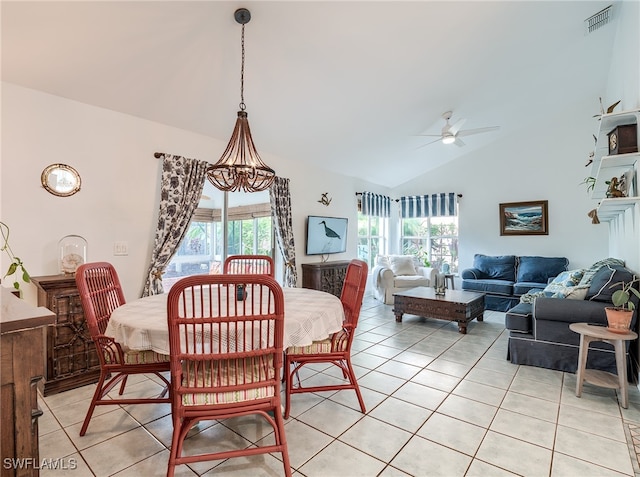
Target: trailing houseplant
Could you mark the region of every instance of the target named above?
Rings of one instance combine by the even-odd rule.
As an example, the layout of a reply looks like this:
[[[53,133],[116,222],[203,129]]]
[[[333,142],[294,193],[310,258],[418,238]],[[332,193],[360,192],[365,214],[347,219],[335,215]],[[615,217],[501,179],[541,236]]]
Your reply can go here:
[[[0,222],[0,232],[2,236],[2,244],[0,248],[0,251],[5,252],[8,256],[10,260],[10,264],[8,269],[2,278],[13,277],[13,287],[18,290],[20,289],[20,283],[16,277],[21,277],[23,282],[27,283],[30,282],[30,277],[22,261],[19,257],[15,256],[9,244],[10,229],[4,222]]]
[[[634,286],[640,279],[634,277],[634,279],[628,282],[617,282],[609,288],[620,286],[621,288],[615,291],[612,295],[612,302],[614,306],[605,308],[605,312],[607,316],[608,326],[609,330],[614,332],[623,333],[629,330],[630,325],[635,306],[632,300],[632,294],[640,299],[640,292]]]

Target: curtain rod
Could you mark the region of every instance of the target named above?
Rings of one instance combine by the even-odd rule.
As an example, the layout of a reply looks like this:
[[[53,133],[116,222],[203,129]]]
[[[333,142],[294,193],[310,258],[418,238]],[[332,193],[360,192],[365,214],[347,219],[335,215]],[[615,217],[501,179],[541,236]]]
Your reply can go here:
[[[154,153],[154,157],[159,159],[161,157],[166,155],[166,153],[156,152]]]
[[[361,192],[356,192],[355,194],[356,196],[364,194]],[[461,198],[464,196],[461,194],[457,194],[455,195],[459,198]],[[401,200],[399,199],[391,199],[397,202],[398,202]]]

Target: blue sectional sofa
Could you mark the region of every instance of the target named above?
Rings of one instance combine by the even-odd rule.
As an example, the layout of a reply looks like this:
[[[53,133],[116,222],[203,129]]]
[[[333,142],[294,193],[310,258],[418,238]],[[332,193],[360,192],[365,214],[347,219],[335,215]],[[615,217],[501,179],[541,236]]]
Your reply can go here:
[[[571,323],[584,322],[606,326],[605,307],[612,306],[611,294],[620,287],[619,282],[630,282],[636,275],[614,259],[607,259],[596,263],[586,271],[575,289],[583,289],[581,294],[571,295],[567,298],[545,296],[546,293],[535,293],[536,297],[529,303],[527,297],[506,313],[505,328],[510,331],[507,358],[515,364],[536,366],[568,372],[576,372],[579,349],[579,335],[568,328]],[[616,362],[612,345],[601,342],[592,342],[586,367],[616,373]],[[628,355],[627,360],[629,381],[635,381],[637,376],[638,362],[638,342],[626,342]],[[638,332],[638,298],[631,296],[636,308],[632,320],[631,329]]]
[[[463,270],[461,276],[463,290],[485,293],[485,309],[506,312],[519,303],[520,297],[533,289],[543,290],[551,280],[562,272],[568,270],[569,259],[562,257],[516,256],[515,255],[493,256],[478,254],[474,256],[473,268]]]

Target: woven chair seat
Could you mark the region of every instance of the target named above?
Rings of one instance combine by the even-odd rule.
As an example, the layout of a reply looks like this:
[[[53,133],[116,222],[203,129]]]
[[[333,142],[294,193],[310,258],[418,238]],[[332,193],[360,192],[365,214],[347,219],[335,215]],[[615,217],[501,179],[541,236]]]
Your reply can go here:
[[[155,363],[170,362],[170,355],[161,354],[151,350],[139,351],[129,350],[124,353],[125,364],[142,364]]]
[[[129,350],[124,352],[124,363],[119,363],[119,361],[116,343],[113,343],[103,348],[103,353],[106,364],[129,364],[133,365],[155,363],[170,362],[170,355],[161,354],[151,350],[138,351],[136,350]]]
[[[194,373],[194,362],[183,363],[183,387],[204,387],[227,386],[231,384],[245,384],[264,381],[266,369],[268,379],[274,379],[273,361],[269,359],[267,364],[260,363],[250,357],[231,364],[221,361],[214,362],[212,373],[211,362],[203,362],[203,368]],[[233,403],[269,398],[275,396],[275,389],[272,385],[246,390],[240,390],[231,392],[211,393],[212,392],[184,394],[181,399],[184,406]],[[236,372],[240,369],[245,369],[244,373]]]

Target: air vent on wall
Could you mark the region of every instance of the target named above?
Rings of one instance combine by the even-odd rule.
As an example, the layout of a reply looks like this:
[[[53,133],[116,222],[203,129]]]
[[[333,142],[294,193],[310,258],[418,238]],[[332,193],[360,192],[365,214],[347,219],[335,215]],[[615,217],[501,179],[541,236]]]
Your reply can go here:
[[[612,5],[609,6],[595,14],[585,20],[586,34],[591,33],[607,24],[611,21],[612,9]]]

